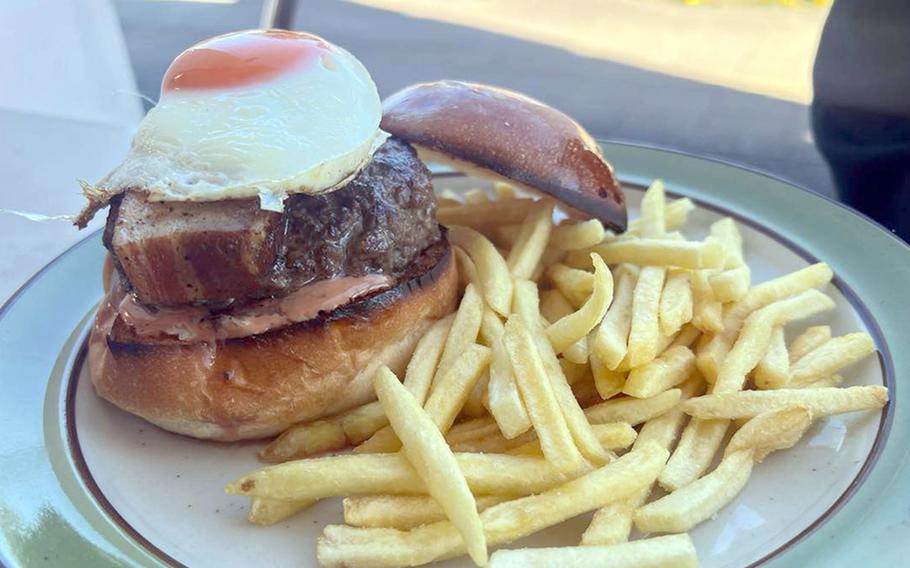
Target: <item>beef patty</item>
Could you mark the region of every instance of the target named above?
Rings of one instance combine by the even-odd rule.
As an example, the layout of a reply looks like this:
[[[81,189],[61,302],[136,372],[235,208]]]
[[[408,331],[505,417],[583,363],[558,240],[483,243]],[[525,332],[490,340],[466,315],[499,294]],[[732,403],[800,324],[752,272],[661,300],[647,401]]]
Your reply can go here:
[[[418,254],[441,238],[430,173],[407,143],[391,138],[376,151],[371,162],[346,186],[324,195],[294,195],[286,200],[283,214],[261,210],[256,199],[209,202],[148,202],[144,191],[129,191],[112,204],[103,239],[116,265],[142,304],[171,306],[190,303],[231,304],[239,300],[279,296],[312,282],[345,276],[381,273],[397,279]]]

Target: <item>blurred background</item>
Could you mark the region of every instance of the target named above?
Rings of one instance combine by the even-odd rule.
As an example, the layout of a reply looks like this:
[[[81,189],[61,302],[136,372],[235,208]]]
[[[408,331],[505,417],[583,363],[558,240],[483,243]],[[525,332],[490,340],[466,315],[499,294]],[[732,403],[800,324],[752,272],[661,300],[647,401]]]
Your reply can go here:
[[[519,90],[568,112],[597,137],[674,149],[745,165],[862,208],[839,184],[908,185],[906,128],[888,118],[907,109],[910,78],[907,20],[904,0],[615,0],[346,0],[34,0],[0,5],[3,29],[0,44],[12,57],[4,64],[24,80],[7,83],[0,91],[0,129],[7,134],[0,157],[0,173],[17,188],[0,191],[0,207],[70,214],[81,204],[74,178],[98,179],[124,154],[133,128],[157,98],[162,75],[175,55],[200,40],[224,32],[257,27],[264,21],[321,35],[353,52],[369,68],[382,97],[410,83],[445,78],[484,82]],[[3,218],[7,234],[29,233],[0,255],[0,297],[5,297],[27,275],[81,235],[64,226],[36,228],[24,220]],[[892,159],[904,163],[883,180],[869,178],[869,160],[853,163],[858,150],[878,147],[886,146]],[[906,221],[910,200],[903,197],[865,205],[865,210],[893,230]],[[852,134],[854,122],[868,123],[868,115],[843,117],[844,98],[874,106],[884,99],[894,104],[874,111],[878,124],[869,136]],[[816,63],[816,52],[824,29],[827,47]],[[825,156],[849,167],[832,173]]]

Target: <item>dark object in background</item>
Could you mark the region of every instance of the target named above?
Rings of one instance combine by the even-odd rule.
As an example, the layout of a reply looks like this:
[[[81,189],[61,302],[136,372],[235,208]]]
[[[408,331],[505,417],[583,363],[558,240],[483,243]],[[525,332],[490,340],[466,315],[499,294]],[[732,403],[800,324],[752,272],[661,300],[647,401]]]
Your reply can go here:
[[[812,108],[812,122],[817,146],[828,162],[833,174],[840,198],[846,203],[875,219],[905,240],[910,241],[910,3],[906,0],[837,0],[833,6],[823,32],[814,68],[813,79],[815,93]]]

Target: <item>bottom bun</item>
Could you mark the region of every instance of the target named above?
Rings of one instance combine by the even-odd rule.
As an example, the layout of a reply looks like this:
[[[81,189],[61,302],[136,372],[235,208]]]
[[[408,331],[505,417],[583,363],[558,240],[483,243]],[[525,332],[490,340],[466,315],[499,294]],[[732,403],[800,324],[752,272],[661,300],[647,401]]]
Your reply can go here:
[[[404,279],[398,286],[344,306],[317,318],[254,336],[207,343],[164,342],[142,343],[133,335],[106,331],[100,311],[89,345],[90,374],[97,394],[124,410],[133,413],[166,430],[198,438],[225,441],[259,438],[275,435],[295,423],[333,414],[374,399],[371,378],[378,367],[385,364],[401,376],[416,344],[431,324],[454,310],[457,297],[457,274],[448,243],[444,239],[423,254],[412,277]]]

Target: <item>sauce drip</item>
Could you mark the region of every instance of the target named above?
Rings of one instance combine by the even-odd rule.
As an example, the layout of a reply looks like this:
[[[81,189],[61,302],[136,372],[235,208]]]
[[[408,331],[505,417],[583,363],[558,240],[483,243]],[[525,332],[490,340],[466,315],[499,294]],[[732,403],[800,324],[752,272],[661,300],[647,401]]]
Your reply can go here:
[[[264,83],[292,70],[300,69],[331,55],[331,47],[319,37],[307,33],[279,30],[252,30],[218,36],[204,41],[186,50],[175,59],[166,72],[162,82],[161,95],[175,91],[228,89]]]

